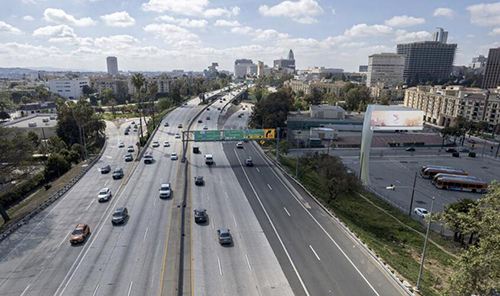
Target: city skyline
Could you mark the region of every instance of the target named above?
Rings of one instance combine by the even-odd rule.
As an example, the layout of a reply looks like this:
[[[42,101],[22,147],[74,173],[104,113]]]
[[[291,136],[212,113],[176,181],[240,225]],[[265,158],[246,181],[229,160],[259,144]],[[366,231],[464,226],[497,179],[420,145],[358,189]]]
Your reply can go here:
[[[161,0],[123,1],[81,0],[70,1],[20,0],[0,12],[0,64],[4,67],[55,67],[96,71],[106,71],[106,56],[116,56],[120,61],[120,71],[169,71],[174,69],[197,70],[205,69],[213,62],[218,62],[221,70],[232,70],[235,59],[260,60],[271,66],[273,60],[286,57],[290,48],[294,50],[297,69],[305,69],[310,66],[320,66],[342,68],[348,71],[357,71],[359,65],[367,65],[369,55],[385,52],[396,53],[396,44],[416,41],[431,40],[436,26],[449,31],[448,42],[459,44],[454,65],[467,65],[472,58],[481,54],[487,55],[489,48],[500,46],[500,2],[467,4],[448,2],[438,4],[428,1],[422,1],[410,7],[395,1],[386,1],[384,7],[364,0],[360,3],[339,3],[328,1],[303,0],[291,1],[210,1],[206,0],[184,1]]]

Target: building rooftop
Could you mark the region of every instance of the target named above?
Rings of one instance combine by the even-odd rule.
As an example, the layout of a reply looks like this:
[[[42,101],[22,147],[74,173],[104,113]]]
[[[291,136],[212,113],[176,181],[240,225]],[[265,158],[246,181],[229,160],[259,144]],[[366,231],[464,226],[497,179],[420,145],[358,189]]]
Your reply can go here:
[[[325,110],[332,111],[345,111],[342,107],[338,106],[320,105],[310,105],[310,109],[314,111],[321,111]]]

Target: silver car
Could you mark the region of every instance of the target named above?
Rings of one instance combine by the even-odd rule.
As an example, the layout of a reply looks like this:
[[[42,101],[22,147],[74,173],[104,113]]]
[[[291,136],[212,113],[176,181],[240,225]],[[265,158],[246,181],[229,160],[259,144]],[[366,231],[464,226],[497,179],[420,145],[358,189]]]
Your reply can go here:
[[[230,233],[230,230],[226,228],[221,228],[217,230],[219,241],[220,244],[231,244],[232,242],[232,237]]]

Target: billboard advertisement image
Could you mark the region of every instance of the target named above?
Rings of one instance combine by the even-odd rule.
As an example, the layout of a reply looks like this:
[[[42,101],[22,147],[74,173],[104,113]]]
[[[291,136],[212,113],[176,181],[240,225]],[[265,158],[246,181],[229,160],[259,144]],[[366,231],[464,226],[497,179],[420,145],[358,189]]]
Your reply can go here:
[[[371,116],[371,130],[423,130],[423,120],[424,112],[419,110],[373,110]]]

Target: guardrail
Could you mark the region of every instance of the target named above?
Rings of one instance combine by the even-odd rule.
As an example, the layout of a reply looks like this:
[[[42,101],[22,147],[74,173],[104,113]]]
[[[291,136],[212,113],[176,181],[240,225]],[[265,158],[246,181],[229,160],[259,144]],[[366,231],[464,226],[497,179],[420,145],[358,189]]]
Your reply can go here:
[[[58,200],[63,196],[92,168],[95,163],[99,161],[103,154],[107,146],[107,141],[105,140],[103,147],[98,155],[89,163],[87,167],[83,168],[72,180],[56,193],[43,203],[19,221],[12,225],[0,235],[0,243],[4,240],[18,229],[24,225],[29,223],[29,221],[42,211],[48,207],[53,203]]]

